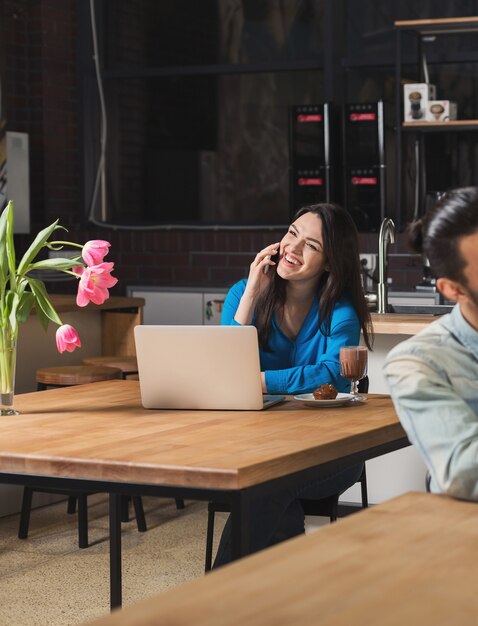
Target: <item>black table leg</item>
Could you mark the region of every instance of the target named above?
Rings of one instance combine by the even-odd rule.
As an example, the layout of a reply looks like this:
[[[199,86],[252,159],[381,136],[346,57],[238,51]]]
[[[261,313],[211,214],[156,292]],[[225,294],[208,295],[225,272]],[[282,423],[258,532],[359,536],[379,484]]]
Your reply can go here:
[[[240,491],[231,503],[231,521],[232,527],[231,531],[232,537],[232,559],[236,560],[249,554],[250,505],[248,494]]]
[[[78,493],[77,499],[78,503],[78,518],[77,522],[78,526],[79,548],[83,549],[88,547],[88,518],[87,497],[87,493]]]
[[[122,582],[121,559],[121,508],[122,496],[114,493],[110,493],[109,498],[109,520],[110,542],[110,606],[111,610],[122,606]]]

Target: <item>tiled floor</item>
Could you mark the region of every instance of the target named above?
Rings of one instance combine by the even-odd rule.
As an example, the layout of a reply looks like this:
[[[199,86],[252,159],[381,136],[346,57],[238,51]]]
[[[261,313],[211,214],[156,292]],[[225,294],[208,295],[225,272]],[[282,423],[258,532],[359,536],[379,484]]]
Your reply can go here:
[[[0,626],[46,626],[73,625],[88,621],[109,611],[108,530],[107,501],[103,495],[89,497],[89,513],[90,547],[84,550],[77,549],[76,516],[67,515],[65,501],[32,511],[29,539],[24,540],[17,539],[18,516],[0,518]],[[203,575],[205,540],[207,515],[205,503],[186,502],[186,508],[178,511],[173,500],[143,498],[149,531],[138,534],[134,521],[123,525],[123,602],[124,606],[193,578]],[[218,539],[226,516],[220,513],[217,517],[216,534]],[[325,520],[313,520],[314,526],[321,525]]]

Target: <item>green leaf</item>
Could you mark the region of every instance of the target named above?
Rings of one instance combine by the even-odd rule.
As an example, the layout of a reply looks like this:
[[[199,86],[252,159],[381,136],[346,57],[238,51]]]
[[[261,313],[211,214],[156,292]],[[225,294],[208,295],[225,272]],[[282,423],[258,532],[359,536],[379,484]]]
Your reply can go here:
[[[22,276],[28,269],[29,265],[43,247],[48,239],[55,230],[60,229],[67,230],[63,227],[58,225],[58,220],[38,233],[34,240],[22,258],[18,267],[18,274]]]
[[[7,206],[2,213],[0,217],[0,280],[3,285],[5,283],[8,275],[8,264],[6,240],[7,234],[7,226],[8,218],[9,214],[13,212],[13,202],[10,200]]]
[[[30,277],[26,277],[34,295],[37,314],[44,328],[46,329],[48,325],[48,319],[59,325],[63,325],[61,320],[50,302],[43,282]]]
[[[25,291],[20,299],[20,302],[17,309],[17,318],[19,322],[26,322],[28,319],[35,300],[34,294],[29,291]]]
[[[18,324],[17,317],[17,310],[20,300],[20,299],[17,293],[9,291],[6,296],[6,303],[7,307],[6,307],[9,312],[9,319],[10,325],[14,330],[14,334]]]
[[[50,258],[31,264],[28,271],[33,270],[56,270],[61,271],[68,270],[76,266],[84,266],[84,262],[77,261],[70,258]]]
[[[15,290],[17,289],[16,278],[16,263],[13,232],[14,230],[14,215],[13,204],[11,204],[11,209],[7,212],[6,235],[5,239],[8,264],[8,268],[10,276],[10,287]]]

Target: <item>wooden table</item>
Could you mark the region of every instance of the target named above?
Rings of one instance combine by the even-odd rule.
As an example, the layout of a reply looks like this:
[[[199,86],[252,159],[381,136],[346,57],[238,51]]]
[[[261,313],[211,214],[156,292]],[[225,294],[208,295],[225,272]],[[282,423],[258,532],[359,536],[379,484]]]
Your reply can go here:
[[[310,535],[291,540],[212,573],[94,622],[94,626],[152,626],[158,624],[180,626],[289,626],[293,624],[331,626],[368,626],[373,623],[388,626],[418,625],[423,626],[475,626],[478,620],[476,593],[478,582],[478,505],[431,494],[409,493],[325,527]]]
[[[317,410],[306,408],[297,401],[291,400],[264,411],[152,411],[141,408],[138,382],[133,381],[110,381],[94,384],[19,395],[14,406],[23,414],[0,419],[0,481],[34,486],[108,492],[110,496],[110,543],[111,603],[112,607],[121,605],[121,547],[120,502],[121,494],[152,495],[226,502],[231,506],[233,554],[236,559],[248,553],[247,533],[250,498],[303,481],[320,467],[325,474],[406,446],[408,441],[387,395],[370,396],[369,402],[361,405]]]

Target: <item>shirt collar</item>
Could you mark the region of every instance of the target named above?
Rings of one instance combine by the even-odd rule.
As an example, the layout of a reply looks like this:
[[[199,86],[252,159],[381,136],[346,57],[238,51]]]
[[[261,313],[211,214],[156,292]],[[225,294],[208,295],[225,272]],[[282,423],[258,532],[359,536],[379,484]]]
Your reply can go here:
[[[473,328],[466,320],[463,315],[459,304],[456,304],[449,315],[445,316],[442,322],[458,340],[472,352],[474,356],[478,359],[478,331]]]

